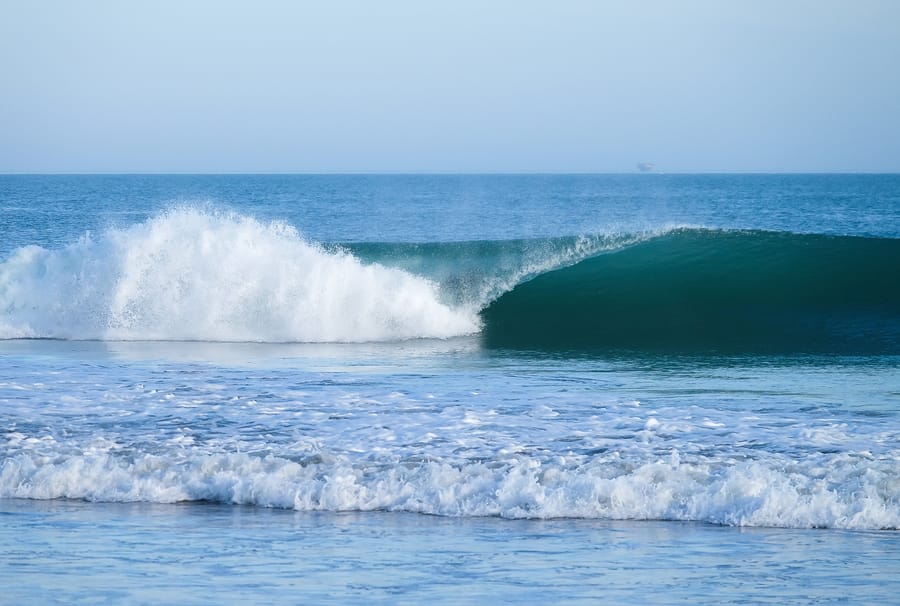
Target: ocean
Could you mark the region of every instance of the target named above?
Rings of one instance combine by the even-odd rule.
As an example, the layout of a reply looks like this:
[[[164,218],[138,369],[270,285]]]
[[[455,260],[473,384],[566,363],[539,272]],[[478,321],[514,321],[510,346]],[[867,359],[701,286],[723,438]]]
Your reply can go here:
[[[900,603],[900,175],[634,175],[1,175],[0,192],[0,580],[2,603],[451,603]]]

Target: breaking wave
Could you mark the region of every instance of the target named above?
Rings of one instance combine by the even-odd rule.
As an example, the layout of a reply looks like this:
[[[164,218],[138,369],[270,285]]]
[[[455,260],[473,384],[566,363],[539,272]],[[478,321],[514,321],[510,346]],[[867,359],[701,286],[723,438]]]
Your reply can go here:
[[[187,340],[277,342],[332,342],[394,340],[421,337],[446,337],[478,331],[478,317],[471,311],[442,304],[436,284],[424,278],[378,264],[365,264],[349,253],[305,241],[292,226],[277,222],[266,224],[245,216],[186,208],[175,209],[125,229],[110,229],[96,237],[89,235],[59,251],[33,246],[20,248],[0,266],[0,338],[36,338],[122,340]]]
[[[479,333],[487,347],[542,349],[594,349],[751,352],[900,353],[900,239],[671,227],[645,232],[524,240],[470,242],[317,244],[305,240],[293,227],[279,222],[265,223],[236,214],[179,207],[125,229],[110,229],[54,251],[31,245],[17,250],[0,265],[0,338],[288,342],[359,342],[451,337]]]

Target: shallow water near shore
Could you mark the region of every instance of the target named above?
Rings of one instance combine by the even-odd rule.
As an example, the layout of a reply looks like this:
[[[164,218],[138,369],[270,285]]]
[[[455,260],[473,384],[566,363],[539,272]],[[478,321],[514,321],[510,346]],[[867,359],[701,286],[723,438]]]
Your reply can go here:
[[[235,603],[264,597],[272,603],[486,603],[698,603],[817,603],[892,604],[897,598],[900,582],[895,573],[900,561],[895,536],[885,533],[834,530],[742,529],[691,523],[572,520],[505,520],[493,518],[454,518],[380,512],[299,512],[205,503],[174,505],[5,500],[0,503],[0,540],[7,548],[0,574],[7,603]]]

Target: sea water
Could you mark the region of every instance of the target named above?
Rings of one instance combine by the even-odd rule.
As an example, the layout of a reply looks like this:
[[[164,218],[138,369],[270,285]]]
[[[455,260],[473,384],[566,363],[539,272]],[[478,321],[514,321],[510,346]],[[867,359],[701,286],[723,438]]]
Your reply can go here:
[[[613,176],[0,176],[0,527],[2,600],[208,603],[224,601],[450,603],[516,602],[897,602],[900,548],[900,177],[872,175],[648,175]]]

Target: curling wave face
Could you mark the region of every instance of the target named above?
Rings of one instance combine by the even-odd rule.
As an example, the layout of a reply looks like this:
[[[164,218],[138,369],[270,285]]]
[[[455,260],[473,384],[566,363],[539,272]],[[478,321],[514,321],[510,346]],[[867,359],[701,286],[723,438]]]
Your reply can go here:
[[[900,353],[900,239],[745,231],[676,228],[607,254],[594,255],[568,267],[546,272],[507,291],[483,311],[485,341],[494,346],[537,348],[616,348],[646,351],[708,351],[770,353],[793,352],[820,353]]]

